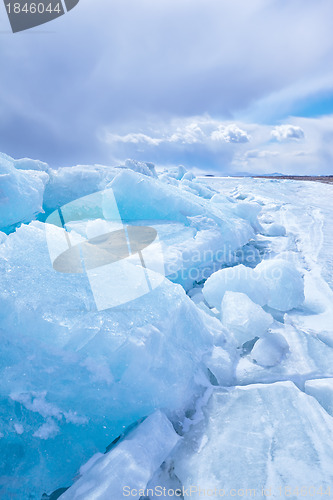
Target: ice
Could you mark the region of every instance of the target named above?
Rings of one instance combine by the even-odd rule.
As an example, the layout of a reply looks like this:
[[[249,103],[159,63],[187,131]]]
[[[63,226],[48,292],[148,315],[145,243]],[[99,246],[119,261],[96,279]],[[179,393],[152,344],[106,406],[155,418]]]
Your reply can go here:
[[[168,186],[156,179],[151,178],[130,170],[125,170],[118,174],[110,184],[117,200],[121,216],[123,220],[162,220],[186,222],[188,216],[202,215],[205,210],[205,205],[199,198],[182,191],[175,187]],[[128,195],[129,191],[131,194],[130,198]]]
[[[213,271],[213,265],[216,260],[219,266],[230,260],[234,251],[246,244],[254,235],[254,231],[249,222],[237,216],[230,217],[217,207],[201,197],[147,176],[128,170],[122,170],[107,187],[112,189],[116,199],[122,221],[130,221],[134,220],[151,221],[152,226],[157,220],[159,225],[172,223],[171,229],[177,223],[183,226],[178,226],[176,234],[166,232],[165,237],[159,232],[159,238],[164,244],[164,256],[166,264],[166,275],[174,281],[181,284],[187,289],[191,288],[193,284],[207,278]],[[130,191],[131,197],[127,196]]]
[[[252,301],[246,294],[237,292],[226,291],[223,297],[221,307],[221,318],[222,324],[232,332],[239,345],[240,345],[256,337],[260,337],[265,334],[273,322],[272,316],[266,312],[257,304]]]
[[[259,274],[254,270],[241,264],[234,267],[221,269],[210,276],[204,285],[203,292],[205,298],[211,307],[216,307],[220,312],[222,300],[226,291],[239,292],[245,294],[254,302],[262,306],[268,303],[268,287]]]
[[[255,269],[255,270],[260,276],[262,280],[266,282],[269,288],[269,297],[267,303],[268,306],[281,311],[288,311],[299,306],[303,303],[305,298],[304,293],[304,282],[303,277],[300,272],[296,269],[294,264],[285,260],[276,258],[276,259],[262,261]]]
[[[17,170],[14,165],[15,161],[3,154],[0,158],[0,229],[5,229],[10,230],[12,226],[22,222],[28,222],[35,218],[38,213],[42,211],[43,194],[45,185],[48,179],[48,174],[42,171],[30,170]]]
[[[175,167],[167,168],[169,169],[165,172],[168,176],[173,178],[177,180],[181,180],[187,172],[186,168],[182,165],[177,166],[179,167]]]
[[[4,436],[0,442],[2,456],[1,473],[7,477],[4,495],[12,491],[23,498],[26,491],[40,495],[45,491],[50,492],[61,486],[69,486],[76,470],[97,451],[101,451],[129,425],[158,408],[181,414],[190,404],[206,376],[197,378],[198,373],[206,374],[204,358],[216,342],[223,343],[223,330],[218,320],[207,316],[194,304],[181,287],[165,279],[162,284],[148,294],[120,307],[97,312],[87,277],[82,274],[62,274],[53,270],[46,241],[45,224],[37,221],[19,228],[0,245],[0,269],[2,280],[0,295],[0,329],[2,336],[2,356],[0,362],[0,389],[3,412],[7,423],[0,429]],[[11,418],[24,426],[25,432],[19,436],[9,423]],[[51,235],[56,245],[62,228],[50,226]]]
[[[299,492],[302,486],[315,488],[318,492],[320,487],[327,493],[333,479],[333,418],[329,416],[315,400],[299,390],[290,382],[271,384],[273,385],[255,385],[225,390],[216,388],[204,412],[206,418],[193,427],[172,457],[175,474],[188,492],[192,486],[191,498],[196,499],[204,498],[203,490],[209,491],[222,489],[226,498],[240,496],[254,497],[264,497],[262,487],[270,498],[297,498],[294,492],[297,487]]]
[[[261,231],[261,226],[258,220],[258,216],[261,212],[262,208],[258,203],[241,200],[236,202],[234,199],[220,194],[215,194],[212,198],[212,202],[221,207],[225,211],[249,221],[256,231]]]
[[[7,236],[6,234],[0,231],[0,244],[4,243],[5,239],[6,241]]]
[[[120,169],[98,165],[77,165],[72,167],[64,167],[57,169],[49,169],[50,179],[46,187],[44,197],[44,210],[49,213],[58,208],[76,199],[103,189],[112,180]]]
[[[195,175],[191,172],[189,172],[191,171],[187,172],[183,175],[182,180],[186,180],[193,181],[195,179]]]
[[[47,172],[49,171],[49,167],[47,163],[38,160],[34,160],[29,158],[24,158],[20,159],[14,160],[14,165],[16,169],[25,170],[30,170],[43,171]]]
[[[286,231],[285,227],[280,224],[276,223],[273,223],[265,227],[264,231],[265,235],[270,236],[284,236],[286,235]]]
[[[78,165],[70,167],[64,167],[56,169],[49,169],[50,179],[45,191],[44,201],[45,211],[50,212],[59,207],[76,199],[104,189],[109,182],[120,172],[129,170],[142,173],[146,176],[157,177],[154,165],[150,163],[139,162],[128,159],[123,166],[113,167],[98,165]]]
[[[215,377],[218,384],[222,386],[229,386],[234,385],[234,363],[229,353],[224,349],[220,346],[214,346],[212,352],[206,357],[205,362],[207,367]]]
[[[144,495],[148,481],[168,456],[181,438],[175,432],[170,422],[162,412],[158,411],[151,415],[114,448],[106,454],[98,457],[90,464],[88,470],[83,471],[83,476],[61,496],[61,500],[121,500],[125,495],[137,500]]]
[[[204,186],[197,182],[186,179],[183,178],[179,186],[180,187],[187,190],[192,193],[200,196],[204,198],[208,199],[212,198],[215,194],[215,191],[208,187]]]
[[[141,162],[136,161],[131,159],[129,159],[125,161],[125,168],[127,168],[145,175],[157,178],[157,174],[153,163]]]
[[[276,333],[269,333],[263,337],[258,340],[255,344],[251,352],[251,357],[254,362],[264,367],[271,367],[276,365],[280,363],[283,358],[289,350],[289,346],[282,334]]]
[[[325,378],[321,379],[309,380],[305,382],[305,392],[310,395],[314,397],[331,416],[333,416],[333,378]]]
[[[289,346],[289,350],[285,354],[278,365],[269,367],[265,367],[253,362],[253,353],[240,359],[236,369],[236,377],[239,384],[266,383],[274,382],[280,380],[291,380],[296,383],[299,387],[303,388],[306,380],[316,378],[333,377],[333,350],[316,337],[304,332],[296,330],[292,325],[286,324],[279,327],[276,322],[271,329],[271,333],[277,333],[282,335]]]
[[[41,162],[0,155],[2,202],[8,205],[0,211],[7,219],[13,207],[22,210],[0,236],[0,331],[2,343],[0,362],[0,497],[37,500],[56,498],[68,488],[65,498],[121,498],[128,479],[133,488],[153,486],[211,488],[232,488],[257,488],[256,497],[263,497],[262,486],[272,498],[298,498],[301,494],[278,488],[302,485],[305,477],[310,486],[325,488],[332,479],[332,395],[333,365],[331,224],[331,186],[307,182],[300,183],[247,179],[204,180],[177,168],[157,176],[152,164],[132,161],[118,167],[84,166],[54,170]],[[156,271],[159,285],[140,296],[136,288],[143,290],[141,261],[133,259],[133,271],[125,284],[123,269],[100,269],[96,285],[87,272],[66,274],[53,269],[54,259],[76,245],[126,227],[148,226],[156,230],[163,254],[164,270]],[[61,206],[57,223],[45,224],[52,211]],[[101,210],[96,200],[101,190],[105,196]],[[153,244],[147,250],[149,257],[158,258]],[[45,181],[44,206],[46,214],[40,213]],[[180,441],[172,426],[184,437]],[[3,187],[13,189],[8,197]],[[197,491],[191,498],[204,497]],[[65,228],[61,227],[61,212]]]

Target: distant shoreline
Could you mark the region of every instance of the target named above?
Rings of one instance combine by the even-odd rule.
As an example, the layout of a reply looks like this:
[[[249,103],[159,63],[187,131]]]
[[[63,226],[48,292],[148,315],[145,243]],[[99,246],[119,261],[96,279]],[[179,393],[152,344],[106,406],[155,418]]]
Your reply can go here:
[[[333,184],[333,176],[292,176],[288,175],[274,176],[264,175],[262,176],[253,176],[251,177],[257,178],[278,179],[296,180],[301,181],[313,181],[326,183],[331,184]]]
[[[313,181],[325,183],[329,184],[333,184],[333,176],[304,176],[282,175],[277,176],[263,175],[249,175],[245,176],[237,175],[233,176],[229,175],[227,176],[216,176],[216,178],[222,177],[243,178],[249,178],[274,179],[279,180],[283,179],[287,180],[308,181]],[[206,175],[205,178],[214,178],[215,176],[210,175]]]

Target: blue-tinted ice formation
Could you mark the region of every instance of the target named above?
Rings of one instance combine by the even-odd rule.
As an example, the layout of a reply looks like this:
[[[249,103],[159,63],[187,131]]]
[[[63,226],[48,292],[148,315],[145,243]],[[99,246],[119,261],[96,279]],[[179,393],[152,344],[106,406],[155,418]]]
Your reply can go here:
[[[260,497],[263,487],[274,498],[291,497],[285,487],[312,487],[326,491],[333,479],[333,363],[332,272],[326,235],[332,228],[331,185],[250,179],[199,179],[182,166],[160,171],[151,164],[129,160],[120,166],[84,165],[54,169],[42,162],[28,159],[15,160],[4,154],[0,155],[0,394],[0,497],[27,500],[54,498],[89,500],[121,500],[128,491],[131,498],[152,498],[156,487],[178,491],[194,486],[192,498],[200,498],[200,490],[254,489]],[[130,227],[152,227],[158,236],[162,259],[153,244],[146,247],[150,258],[163,263],[163,271],[154,270],[158,284],[141,294],[134,292],[120,303],[121,274],[113,273],[105,264],[106,243],[103,234]],[[99,308],[86,268],[81,272],[59,272],[52,264],[68,248],[82,248],[77,257],[85,264],[83,242],[89,241],[104,263],[99,267],[100,297],[107,296],[116,307]],[[134,279],[143,262],[131,256],[135,249],[129,249],[133,274],[132,287],[142,286]],[[101,211],[96,201],[101,193],[111,193],[115,201],[106,197]],[[117,206],[117,220],[112,203]]]

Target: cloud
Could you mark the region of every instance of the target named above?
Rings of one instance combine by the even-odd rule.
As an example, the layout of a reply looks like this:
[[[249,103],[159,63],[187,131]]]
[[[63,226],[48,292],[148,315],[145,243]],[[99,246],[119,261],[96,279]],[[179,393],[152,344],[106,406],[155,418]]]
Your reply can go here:
[[[229,124],[224,124],[208,117],[195,117],[191,119],[186,118],[174,120],[169,123],[164,123],[159,126],[155,125],[153,136],[147,135],[148,133],[135,132],[122,135],[106,131],[101,135],[101,140],[108,143],[129,143],[136,144],[143,143],[153,146],[157,146],[163,143],[168,144],[176,143],[185,145],[202,144],[208,143],[211,141],[229,143],[244,143],[249,142],[250,136],[243,130],[233,123]]]
[[[183,144],[192,144],[201,142],[205,139],[205,134],[197,123],[193,122],[183,127],[177,127],[176,131],[170,136],[171,137],[166,138],[166,142],[179,142]]]
[[[165,164],[172,162],[199,165],[203,168],[219,170],[238,168],[237,162],[249,148],[267,151],[272,128],[270,124],[285,123],[298,101],[332,89],[331,55],[333,50],[333,33],[331,27],[333,4],[331,0],[280,2],[276,0],[209,0],[205,1],[153,0],[111,2],[107,0],[81,0],[74,10],[49,24],[28,32],[14,35],[10,33],[4,5],[0,4],[0,29],[2,33],[0,52],[0,67],[4,68],[0,81],[0,149],[15,157],[28,156],[46,161],[55,166],[89,162],[109,164],[132,156]],[[312,168],[322,168],[330,156],[325,153],[329,145],[322,144],[320,148],[312,144],[311,149],[319,154]],[[304,127],[306,144],[321,140],[313,130],[311,137]],[[293,141],[282,141],[277,144],[286,150]],[[232,128],[233,124],[245,133]]]
[[[268,173],[279,172],[287,174],[331,174],[333,162],[333,115],[315,118],[288,117],[288,123],[276,126],[257,123],[236,123],[217,120],[207,115],[173,118],[168,122],[152,116],[147,121],[147,128],[136,129],[136,124],[130,124],[130,133],[117,134],[107,129],[100,134],[100,140],[112,148],[113,153],[118,162],[128,157],[134,158],[140,161],[150,161],[163,166],[183,164],[188,168],[194,168],[211,173],[227,173],[238,172]]]
[[[145,143],[152,146],[158,146],[164,139],[160,139],[154,138],[142,133],[130,133],[125,135],[121,135],[117,134],[107,133],[105,137],[105,142],[112,143],[118,143],[116,142],[125,143],[129,143],[136,144]]]
[[[244,158],[249,159],[260,159],[264,158],[266,159],[271,157],[275,157],[279,155],[280,154],[276,151],[258,150],[250,150],[245,153]]]
[[[304,132],[301,127],[285,124],[287,125],[283,125],[275,127],[273,131],[271,133],[271,137],[279,142],[293,140],[299,140],[304,139]]]
[[[250,138],[248,134],[244,130],[240,129],[237,125],[231,124],[226,126],[220,125],[218,129],[212,132],[211,137],[212,141],[221,141],[237,143],[244,143],[249,142]]]

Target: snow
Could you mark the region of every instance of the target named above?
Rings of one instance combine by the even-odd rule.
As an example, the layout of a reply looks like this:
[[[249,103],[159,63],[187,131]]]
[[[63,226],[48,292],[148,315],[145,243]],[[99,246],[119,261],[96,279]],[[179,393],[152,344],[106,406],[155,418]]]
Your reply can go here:
[[[260,306],[252,301],[246,294],[237,292],[226,291],[223,297],[221,308],[221,320],[223,325],[232,332],[239,345],[240,345],[256,337],[260,337],[265,334],[273,322],[272,316],[264,311]]]
[[[149,479],[171,452],[180,439],[174,430],[170,422],[162,412],[158,411],[151,415],[133,431],[115,448],[106,454],[98,457],[92,462],[86,470],[80,470],[83,474],[79,480],[61,496],[61,500],[89,500],[93,498],[97,500],[120,500],[125,495],[138,500],[142,496],[139,492],[145,490]]]

